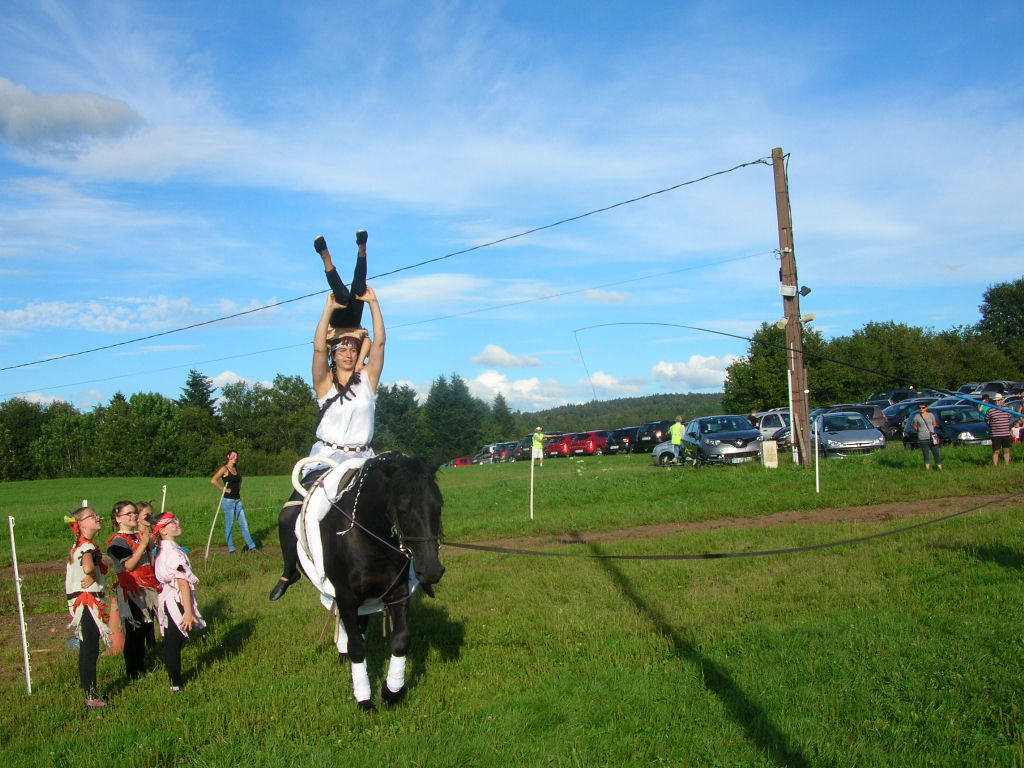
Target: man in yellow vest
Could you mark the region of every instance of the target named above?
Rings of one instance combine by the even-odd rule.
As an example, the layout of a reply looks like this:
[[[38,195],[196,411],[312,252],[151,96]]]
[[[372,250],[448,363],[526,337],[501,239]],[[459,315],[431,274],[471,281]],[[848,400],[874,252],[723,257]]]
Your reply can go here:
[[[681,449],[684,430],[682,415],[678,415],[675,420],[675,423],[670,426],[669,431],[671,442],[676,459],[676,463],[681,463],[682,459]]]
[[[531,462],[539,459],[541,468],[544,464],[544,441],[547,436],[542,432],[542,428],[538,426],[532,436],[531,447]]]

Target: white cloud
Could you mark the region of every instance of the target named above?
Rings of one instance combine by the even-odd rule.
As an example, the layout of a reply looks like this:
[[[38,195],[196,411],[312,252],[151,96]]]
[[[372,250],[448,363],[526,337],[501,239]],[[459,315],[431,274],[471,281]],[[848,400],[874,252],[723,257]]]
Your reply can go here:
[[[141,117],[130,107],[122,101],[91,93],[63,94],[34,94],[26,88],[0,77],[0,137],[14,145],[32,150],[65,155],[78,153],[89,140],[120,138],[143,123]]]
[[[68,402],[66,398],[53,395],[46,395],[36,392],[24,393],[14,396],[32,403],[47,406],[57,402]]]
[[[618,304],[626,304],[629,300],[629,295],[621,292],[611,292],[594,289],[588,289],[584,291],[583,296],[588,302],[605,305]]]
[[[272,383],[267,381],[259,382],[250,380],[232,371],[227,370],[209,378],[214,387],[219,388],[230,384],[243,383],[249,386],[259,386],[268,389],[272,387]]]
[[[474,379],[466,382],[472,394],[490,404],[499,392],[504,396],[510,407],[515,410],[534,411],[553,407],[566,403],[566,391],[562,384],[552,379],[542,380],[536,377],[514,380],[497,371],[490,370],[484,372]]]
[[[585,379],[580,381],[580,385],[592,386],[605,394],[624,396],[642,393],[643,380],[636,378],[621,379],[601,371],[597,371],[591,375],[589,382]]]
[[[719,389],[723,387],[726,374],[726,368],[741,358],[734,355],[727,355],[723,357],[709,357],[698,355],[692,355],[687,362],[671,362],[659,361],[651,370],[652,377],[666,386],[681,391]]]
[[[495,366],[505,368],[513,368],[536,367],[542,364],[540,360],[534,357],[513,355],[498,345],[487,344],[481,354],[470,358],[471,362],[481,365]]]

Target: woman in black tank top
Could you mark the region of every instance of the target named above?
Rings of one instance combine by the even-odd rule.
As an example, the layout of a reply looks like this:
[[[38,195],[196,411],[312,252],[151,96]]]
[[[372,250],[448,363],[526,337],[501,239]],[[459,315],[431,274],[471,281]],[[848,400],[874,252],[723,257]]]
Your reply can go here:
[[[227,463],[218,470],[211,479],[211,483],[222,492],[222,506],[225,518],[225,537],[229,553],[234,554],[236,550],[233,539],[233,528],[237,519],[248,552],[257,552],[258,548],[251,536],[240,495],[242,477],[237,467],[238,451],[230,450],[227,455]]]

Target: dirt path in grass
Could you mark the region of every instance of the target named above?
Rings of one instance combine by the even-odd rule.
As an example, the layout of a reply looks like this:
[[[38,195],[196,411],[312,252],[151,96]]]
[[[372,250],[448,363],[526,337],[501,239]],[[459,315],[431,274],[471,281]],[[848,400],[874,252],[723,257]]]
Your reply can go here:
[[[881,523],[894,520],[937,517],[981,506],[995,510],[1021,504],[1022,495],[962,496],[851,507],[785,511],[763,516],[743,518],[725,518],[713,520],[637,526],[617,530],[535,538],[504,539],[473,543],[512,548],[527,548],[531,545],[558,543],[602,543],[659,538],[683,532],[721,529],[730,530],[750,529],[790,525],[824,525],[843,522],[869,522]]]
[[[824,525],[843,522],[882,523],[895,520],[937,517],[979,507],[994,511],[1021,504],[1021,494],[1000,496],[953,497],[852,507],[786,511],[753,518],[726,518],[707,521],[638,526],[611,531],[569,535],[495,540],[475,543],[512,548],[524,548],[553,543],[600,543],[657,538],[682,532],[721,529],[739,530],[789,525]],[[73,653],[64,647],[68,637],[66,612],[27,616],[29,646],[34,670],[45,667],[64,654]],[[0,685],[24,686],[20,647],[21,643],[17,609],[5,610],[0,619]],[[65,566],[59,561],[20,564],[27,605],[38,599],[41,585],[60,586]],[[279,548],[267,547],[266,552],[276,558]]]

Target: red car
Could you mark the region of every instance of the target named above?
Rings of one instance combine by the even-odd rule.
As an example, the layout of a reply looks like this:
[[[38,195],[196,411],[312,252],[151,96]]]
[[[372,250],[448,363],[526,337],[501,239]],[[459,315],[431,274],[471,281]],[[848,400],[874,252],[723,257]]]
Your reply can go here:
[[[547,457],[567,457],[570,453],[570,447],[572,438],[571,434],[553,436],[545,442],[544,449],[544,455]]]
[[[454,459],[449,462],[449,466],[455,467],[468,466],[472,466],[472,457],[459,457]]]
[[[572,441],[570,447],[570,452],[574,455],[601,455],[608,451],[608,441],[610,433],[607,431],[590,431],[592,432],[579,433],[572,436]]]

